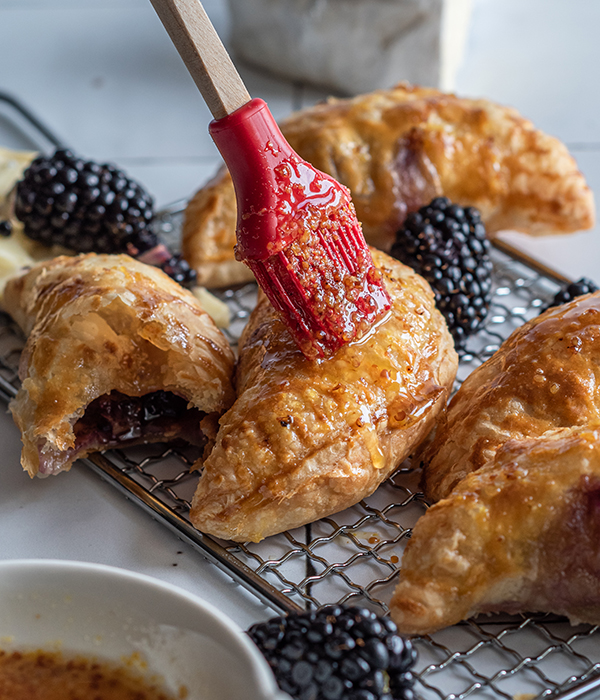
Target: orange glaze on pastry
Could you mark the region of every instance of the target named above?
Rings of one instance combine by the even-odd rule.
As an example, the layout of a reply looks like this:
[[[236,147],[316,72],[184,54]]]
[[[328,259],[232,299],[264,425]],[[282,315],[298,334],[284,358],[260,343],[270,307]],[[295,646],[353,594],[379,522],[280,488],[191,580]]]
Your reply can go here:
[[[417,522],[402,558],[399,582],[390,604],[391,616],[404,634],[426,634],[479,613],[500,612],[550,612],[568,617],[574,625],[580,622],[600,624],[600,432],[598,428],[579,427],[553,431],[541,437],[507,441],[487,464],[463,479],[448,496],[431,507]]]
[[[280,124],[284,136],[299,155],[349,188],[368,243],[388,251],[405,216],[439,195],[446,195],[454,202],[479,208],[488,233],[509,228],[537,235],[571,232],[593,227],[595,217],[593,195],[567,148],[557,139],[538,130],[514,110],[483,99],[467,99],[428,88],[400,84],[394,88],[345,99],[332,99],[291,115]],[[248,270],[234,260],[236,209],[232,181],[224,169],[192,198],[186,212],[182,236],[184,258],[198,271],[202,285],[217,286],[252,279]]]
[[[434,438],[417,458],[423,465],[423,488],[428,497],[435,501],[445,497],[470,472],[478,469],[491,460],[499,447],[508,439],[540,436],[547,431],[557,428],[592,425],[600,420],[600,291],[549,310],[518,328],[491,358],[469,375],[453,398],[435,430]]]
[[[392,300],[391,313],[361,342],[344,346],[329,360],[309,361],[304,357],[266,299],[261,297],[241,338],[237,380],[238,397],[233,407],[222,417],[216,445],[206,462],[192,503],[191,522],[200,530],[226,539],[258,541],[266,536],[307,523],[347,508],[373,492],[427,434],[445,403],[456,373],[457,358],[450,335],[426,282],[405,266],[382,253],[373,250],[374,261],[383,276]]]

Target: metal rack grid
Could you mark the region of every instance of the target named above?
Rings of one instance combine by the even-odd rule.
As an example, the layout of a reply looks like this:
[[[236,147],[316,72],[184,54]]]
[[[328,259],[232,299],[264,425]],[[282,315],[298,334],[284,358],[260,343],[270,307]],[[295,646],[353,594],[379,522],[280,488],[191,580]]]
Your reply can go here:
[[[418,473],[405,464],[370,497],[345,511],[293,531],[271,537],[258,544],[222,542],[199,533],[189,524],[188,511],[199,473],[189,470],[198,455],[194,451],[158,445],[100,453],[82,461],[122,492],[275,609],[284,613],[335,602],[366,605],[384,614],[397,579],[403,547],[415,522],[428,506],[418,488]],[[556,616],[486,616],[414,641],[419,654],[416,690],[422,699],[513,698],[520,693],[537,697],[579,697],[600,671],[600,630],[587,624],[575,628]],[[486,327],[471,341],[461,358],[458,383],[498,348],[504,338],[524,321],[535,316],[557,290],[562,278],[494,247],[494,296]],[[0,393],[8,400],[18,388],[17,369],[23,338],[8,316],[0,315]],[[254,284],[217,292],[232,311],[232,324],[226,332],[234,345],[254,303],[256,291]],[[583,682],[583,689],[568,690]],[[170,226],[171,215],[164,218]]]
[[[428,506],[418,489],[419,473],[404,465],[370,497],[342,513],[268,539],[258,544],[242,544],[220,541],[198,532],[189,524],[188,513],[199,472],[189,472],[198,454],[160,444],[92,455],[84,463],[190,545],[279,612],[291,612],[334,602],[364,604],[384,614],[398,576],[402,550],[416,521]],[[521,615],[514,617],[496,615],[472,620],[414,641],[418,652],[416,691],[421,700],[460,700],[468,698],[557,698],[573,700],[600,686],[600,629],[589,625],[574,627],[552,615]],[[471,340],[461,358],[457,384],[498,349],[503,340],[524,321],[536,316],[566,278],[498,243],[494,248],[494,297],[485,327]],[[0,313],[0,396],[9,401],[18,388],[17,367],[24,339],[9,317]],[[234,346],[257,297],[254,284],[217,292],[229,306],[233,320],[226,333]],[[157,217],[162,236],[176,238],[181,212],[181,203]]]

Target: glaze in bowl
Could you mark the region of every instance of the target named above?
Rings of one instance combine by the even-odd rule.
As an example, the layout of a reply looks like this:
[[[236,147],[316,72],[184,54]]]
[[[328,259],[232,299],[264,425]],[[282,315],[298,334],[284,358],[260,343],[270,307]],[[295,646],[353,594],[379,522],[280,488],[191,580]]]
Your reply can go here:
[[[0,649],[57,651],[67,655],[83,656],[112,663],[134,665],[138,671],[161,678],[166,688],[176,697],[185,689],[187,700],[284,700],[289,697],[277,689],[275,680],[264,658],[242,629],[212,606],[186,591],[148,576],[104,565],[54,560],[13,560],[0,563]]]

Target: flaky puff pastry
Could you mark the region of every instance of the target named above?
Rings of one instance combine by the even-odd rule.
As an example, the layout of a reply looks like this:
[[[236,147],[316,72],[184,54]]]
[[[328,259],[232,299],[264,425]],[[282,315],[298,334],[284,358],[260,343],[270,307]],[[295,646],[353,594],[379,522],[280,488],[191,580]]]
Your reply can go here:
[[[452,399],[446,412],[436,426],[433,439],[416,459],[423,464],[422,487],[429,499],[436,500],[445,497],[469,473],[478,469],[493,458],[495,452],[508,439],[540,436],[547,431],[563,427],[584,426],[600,422],[600,293],[595,293],[547,311],[517,329],[492,357],[470,374]]]
[[[19,374],[22,384],[10,407],[23,439],[22,464],[31,476],[52,474],[69,469],[74,459],[109,446],[163,440],[181,436],[194,443],[215,436],[217,418],[233,403],[232,377],[235,357],[227,341],[191,294],[159,270],[124,255],[88,255],[61,257],[37,265],[23,275],[7,282],[3,304],[28,337],[20,362]],[[177,421],[169,420],[174,394],[189,412],[177,416]],[[134,400],[153,394],[149,403]]]
[[[600,429],[586,427],[554,431],[542,437],[506,442],[490,462],[461,481],[450,495],[433,506],[418,520],[402,557],[400,579],[390,604],[391,616],[403,634],[427,634],[480,613],[501,612],[550,612],[568,617],[574,623],[600,624],[600,520],[597,513],[600,500]]]
[[[308,523],[351,506],[374,491],[426,435],[445,404],[457,370],[457,358],[452,339],[426,282],[409,268],[378,251],[373,251],[374,262],[382,272],[393,303],[390,313],[363,342],[343,346],[330,360],[310,361],[305,358],[265,297],[260,299],[242,336],[237,375],[238,398],[232,408],[222,417],[215,447],[207,459],[191,506],[191,521],[197,529],[225,539],[258,541],[270,535]]]
[[[564,144],[537,129],[513,109],[482,99],[467,99],[428,88],[400,84],[391,90],[382,90],[349,99],[333,99],[293,114],[281,123],[282,132],[299,155],[349,188],[368,243],[388,251],[407,213],[427,204],[437,195],[445,195],[454,202],[479,208],[489,234],[508,228],[535,235],[571,232],[594,226],[594,197]],[[182,247],[186,260],[199,271],[201,283],[209,286],[251,278],[250,272],[234,259],[236,212],[233,186],[228,172],[223,170],[191,199],[185,216]]]

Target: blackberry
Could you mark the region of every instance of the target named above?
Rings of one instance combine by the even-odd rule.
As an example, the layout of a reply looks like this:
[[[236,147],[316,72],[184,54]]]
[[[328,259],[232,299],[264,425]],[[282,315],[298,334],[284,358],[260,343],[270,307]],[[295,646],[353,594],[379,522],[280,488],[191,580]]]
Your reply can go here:
[[[160,268],[182,286],[190,288],[196,285],[197,279],[197,274],[195,270],[189,266],[186,260],[179,255],[173,255],[173,256],[161,264]]]
[[[101,165],[75,156],[69,149],[58,149],[52,156],[40,156],[31,163],[16,187],[14,209],[15,216],[22,222],[27,236],[48,246],[59,245],[74,252],[125,253],[135,256],[155,246],[158,240],[150,227],[154,212],[153,198],[137,183],[112,164]]]
[[[555,295],[553,299],[548,305],[541,309],[540,313],[549,309],[550,308],[564,304],[573,300],[577,297],[590,293],[595,292],[599,290],[598,286],[590,279],[583,277],[577,281],[566,285]]]
[[[247,632],[262,652],[274,673],[280,688],[297,700],[414,700],[414,678],[410,670],[416,659],[416,653],[410,641],[399,636],[395,624],[389,619],[380,617],[366,608],[344,608],[340,606],[327,606],[317,611],[279,617],[252,626]]]
[[[69,149],[59,149],[51,156],[40,156],[32,162],[17,185],[15,193],[14,214],[23,223],[25,235],[48,246],[57,245],[76,253],[126,253],[145,262],[159,267],[183,286],[191,287],[196,284],[196,273],[181,256],[172,254],[158,239],[151,227],[154,215],[154,200],[141,186],[112,164],[101,165],[75,156]],[[2,232],[0,222],[0,235],[10,235]]]
[[[187,262],[180,254],[173,255],[164,244],[160,243],[151,249],[141,254],[138,259],[142,262],[158,267],[182,286],[190,288],[194,287],[197,282],[197,273]]]
[[[444,316],[458,348],[463,348],[467,338],[480,328],[489,310],[491,299],[492,282],[491,278],[492,264],[489,254],[490,245],[479,211],[473,207],[464,208],[451,202],[447,197],[436,197],[431,203],[408,215],[403,228],[398,231],[391,252],[394,257],[412,268],[429,282],[435,294],[436,305]]]

